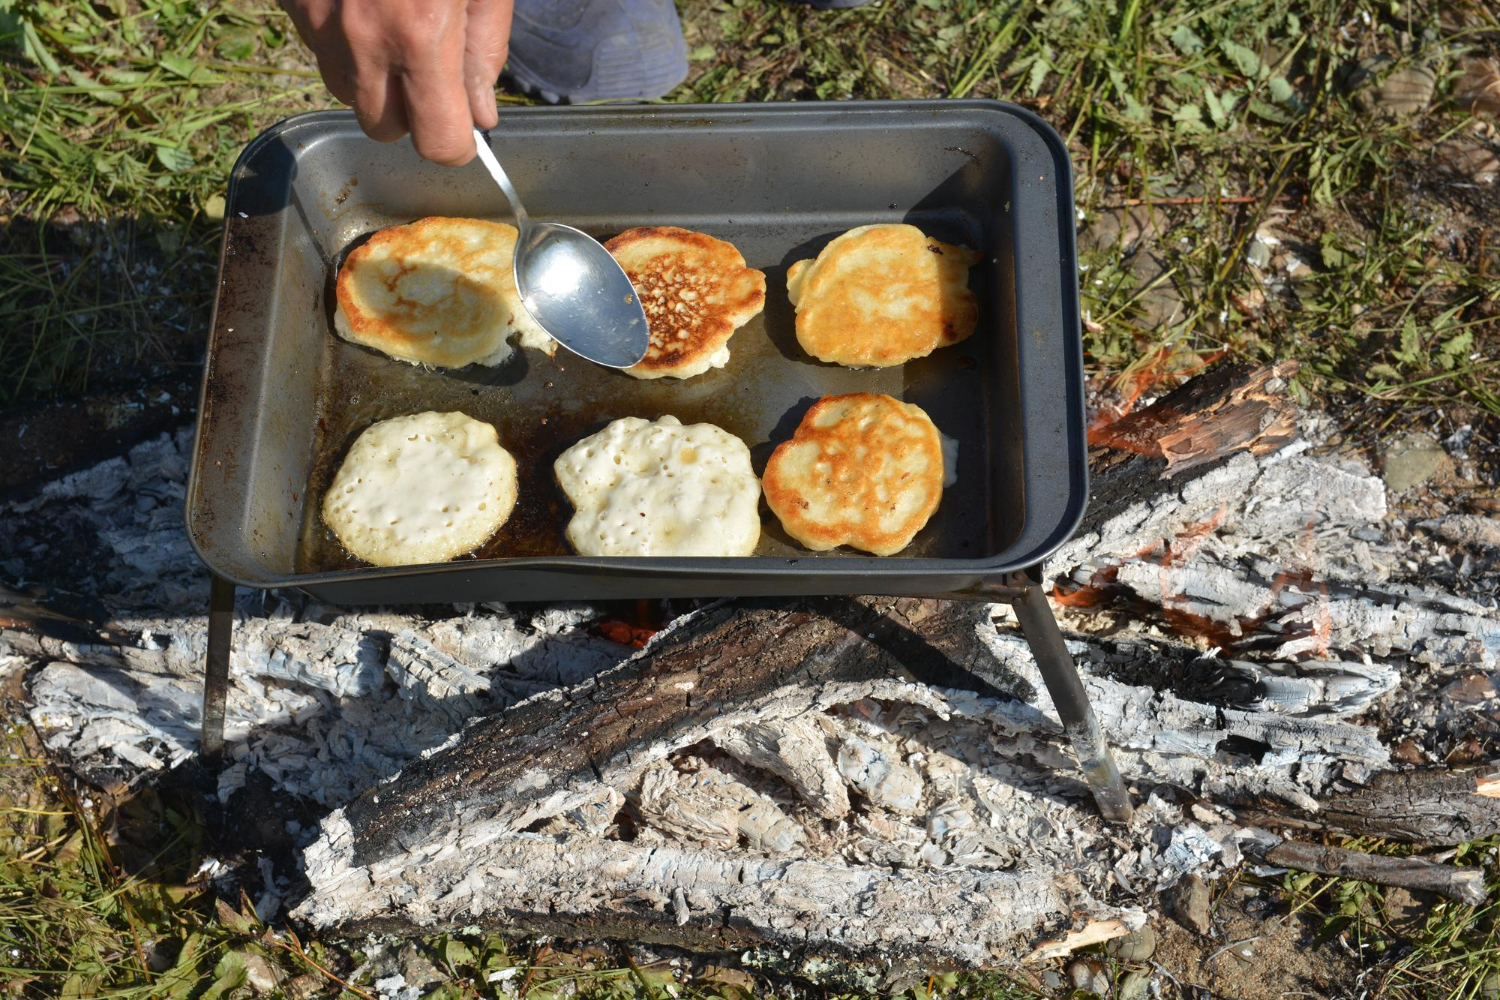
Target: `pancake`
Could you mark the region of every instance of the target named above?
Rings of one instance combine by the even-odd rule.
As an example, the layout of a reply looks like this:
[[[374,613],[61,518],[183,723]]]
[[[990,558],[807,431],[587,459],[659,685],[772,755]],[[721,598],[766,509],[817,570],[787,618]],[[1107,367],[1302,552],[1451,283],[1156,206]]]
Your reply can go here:
[[[936,349],[963,341],[973,333],[978,315],[976,299],[967,286],[969,269],[982,258],[977,252],[929,238],[916,227],[903,224],[883,224],[855,228],[832,240],[815,259],[795,262],[788,271],[788,296],[796,309],[795,334],[804,351],[820,360],[852,367],[889,367],[928,355]]]
[[[926,413],[918,407],[881,394],[859,393],[824,397],[806,412],[792,439],[777,446],[767,464],[763,484],[767,502],[789,536],[816,552],[844,545],[883,556],[895,554],[906,547],[938,508],[946,478],[944,441]]]
[[[517,476],[515,459],[499,444],[495,427],[457,412],[428,412],[376,422],[359,435],[333,479],[322,505],[323,518],[352,555],[378,566],[404,566],[447,561],[481,546],[507,521],[517,500]]]
[[[684,426],[675,417],[665,416],[654,422],[635,417],[621,418],[566,450],[554,464],[557,480],[576,510],[565,532],[577,553],[590,556],[747,556],[753,554],[761,534],[758,507],[760,485],[752,470],[749,450],[740,439],[707,422]]]
[[[512,353],[508,338],[518,333],[521,345],[554,352],[557,344],[525,311],[513,280],[512,259],[518,231],[508,224],[476,220],[433,217],[381,230],[349,254],[339,272],[336,287],[335,329],[343,338],[406,362],[445,368],[459,368],[475,363],[494,366],[502,362]]]
[[[729,358],[728,342],[735,331],[761,312],[765,298],[765,275],[746,266],[744,258],[732,244],[701,233],[675,227],[648,227],[628,230],[605,243],[629,277],[638,294],[648,320],[651,344],[642,363],[624,370],[640,379],[667,377],[687,378],[726,364]]]

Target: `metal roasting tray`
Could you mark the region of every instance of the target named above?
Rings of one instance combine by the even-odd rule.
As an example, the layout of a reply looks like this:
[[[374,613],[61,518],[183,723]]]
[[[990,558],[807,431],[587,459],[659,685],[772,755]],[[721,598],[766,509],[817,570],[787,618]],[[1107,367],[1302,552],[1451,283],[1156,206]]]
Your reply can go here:
[[[502,109],[495,146],[535,217],[570,223],[602,238],[639,225],[679,224],[732,241],[768,279],[765,313],[734,335],[729,366],[689,380],[639,381],[560,351],[555,358],[520,349],[502,367],[429,372],[337,339],[332,328],[332,277],[346,252],[376,229],[432,215],[506,219],[504,203],[479,165],[449,169],[421,161],[408,141],[386,145],[364,138],[351,112],[321,112],[285,120],[251,142],[230,178],[221,265],[186,506],[188,533],[200,557],[219,576],[250,587],[296,587],[335,603],[370,603],[840,594],[943,594],[1000,584],[1040,562],[1071,535],[1083,512],[1087,490],[1083,379],[1070,165],[1061,139],[1035,114],[995,101]],[[747,441],[759,474],[773,446],[790,436],[808,405],[823,394],[879,391],[919,404],[959,446],[958,483],[907,552],[883,559],[842,550],[812,554],[788,539],[764,505],[762,547],[747,558],[586,558],[571,554],[562,535],[571,511],[550,473],[553,459],[576,439],[626,415],[714,422]],[[323,490],[353,437],[377,419],[428,409],[459,410],[494,424],[519,465],[521,499],[510,523],[477,555],[442,565],[374,569],[346,556],[317,515]],[[896,369],[856,371],[819,363],[798,349],[785,284],[786,269],[854,225],[906,220],[941,238],[984,251],[970,278],[980,303],[980,324],[970,340]]]
[[[667,597],[916,594],[1011,602],[1089,787],[1106,819],[1129,823],[1132,805],[1040,584],[1040,565],[1078,526],[1088,494],[1083,382],[1070,167],[1062,140],[1034,114],[995,101],[521,109],[501,110],[499,151],[534,216],[568,222],[603,238],[640,224],[677,224],[729,239],[768,279],[766,311],[732,338],[729,367],[684,381],[639,381],[570,356],[521,351],[497,370],[423,371],[344,342],[332,333],[332,282],[345,253],[376,229],[430,215],[503,218],[499,196],[479,165],[454,170],[422,162],[408,142],[384,145],[365,139],[349,112],[313,113],[281,122],[248,145],[231,175],[217,294],[185,511],[191,544],[213,572],[200,748],[209,761],[222,755],[236,585],[301,588],[331,603],[402,603]],[[759,474],[773,446],[791,435],[807,406],[823,394],[880,391],[921,405],[959,446],[958,481],[910,548],[889,558],[801,551],[763,507],[763,542],[756,556],[741,558],[585,558],[570,554],[562,534],[571,511],[552,478],[551,463],[567,445],[623,415],[712,421],[747,441]],[[476,555],[442,565],[378,569],[353,563],[322,525],[317,511],[331,474],[354,437],[375,420],[427,409],[457,409],[494,424],[518,463],[521,496],[510,523]],[[786,268],[854,225],[903,220],[984,253],[970,280],[980,302],[980,324],[970,340],[893,370],[855,371],[818,363],[799,351],[785,289]]]

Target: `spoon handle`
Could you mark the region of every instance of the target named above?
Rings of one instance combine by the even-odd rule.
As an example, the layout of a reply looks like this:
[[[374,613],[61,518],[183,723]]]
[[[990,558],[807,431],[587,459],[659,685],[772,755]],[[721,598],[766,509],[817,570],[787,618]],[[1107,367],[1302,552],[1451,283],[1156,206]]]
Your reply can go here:
[[[477,155],[510,204],[519,231],[524,233],[529,226],[529,218],[514,187],[492,151],[488,131],[474,128]]]

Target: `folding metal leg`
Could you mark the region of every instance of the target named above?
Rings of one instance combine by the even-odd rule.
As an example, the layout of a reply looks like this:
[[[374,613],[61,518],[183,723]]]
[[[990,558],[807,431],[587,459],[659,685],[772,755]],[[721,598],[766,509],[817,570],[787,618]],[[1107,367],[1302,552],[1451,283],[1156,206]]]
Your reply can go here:
[[[1114,822],[1129,823],[1134,813],[1130,798],[1114,762],[1077,670],[1038,579],[1032,573],[1013,602],[1016,614],[1068,737],[1073,745],[1088,784],[1105,819]]]
[[[212,573],[208,631],[207,655],[200,739],[200,753],[205,762],[215,762],[221,757],[224,746],[224,734],[232,640],[235,585]]]

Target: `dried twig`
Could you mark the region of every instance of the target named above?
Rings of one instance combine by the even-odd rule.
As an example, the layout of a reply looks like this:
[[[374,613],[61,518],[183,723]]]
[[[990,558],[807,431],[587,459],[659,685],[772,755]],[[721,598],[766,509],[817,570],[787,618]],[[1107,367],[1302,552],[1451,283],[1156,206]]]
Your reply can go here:
[[[1260,855],[1267,864],[1326,875],[1344,877],[1377,884],[1438,893],[1474,905],[1482,905],[1487,899],[1482,870],[1476,868],[1466,869],[1435,863],[1426,859],[1378,856],[1331,846],[1323,846],[1291,841],[1284,841]]]
[[[1229,196],[1204,195],[1200,196],[1181,196],[1158,198],[1129,198],[1114,206],[1105,206],[1112,208],[1120,207],[1194,205],[1207,204],[1250,204],[1261,200],[1256,196]]]
[[[1258,935],[1230,942],[1220,947],[1210,954],[1203,964],[1206,965],[1212,963],[1224,954],[1236,949],[1262,940],[1266,935]]]
[[[333,983],[354,994],[367,1000],[375,1000],[374,996],[365,990],[342,979],[324,967],[307,954],[296,934],[289,929],[286,933],[286,941],[270,941],[277,947],[286,951]]]

